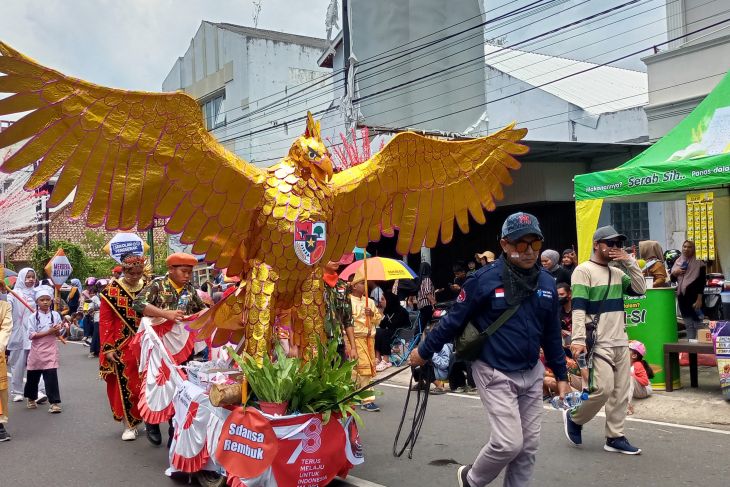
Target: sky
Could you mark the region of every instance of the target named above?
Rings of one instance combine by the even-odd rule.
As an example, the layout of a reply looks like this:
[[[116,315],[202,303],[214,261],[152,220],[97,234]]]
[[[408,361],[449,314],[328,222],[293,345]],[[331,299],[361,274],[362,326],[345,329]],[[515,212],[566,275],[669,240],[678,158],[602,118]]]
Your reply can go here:
[[[178,57],[183,55],[202,20],[252,26],[253,0],[1,0],[0,39],[43,64],[53,67],[65,73],[103,85],[121,88],[159,91],[163,80]],[[258,27],[317,37],[326,37],[324,21],[329,0],[259,0],[261,5]],[[654,35],[659,40],[665,27],[663,20],[664,9],[656,8],[641,13],[636,9],[629,13],[636,16],[620,23],[621,31],[626,28],[635,30],[621,38],[636,46],[653,44],[646,38]],[[583,48],[585,36],[558,44],[533,44],[528,50],[597,62],[610,60],[605,42]],[[560,14],[545,18],[553,27],[622,2],[618,0],[607,2],[588,2],[584,0],[563,0],[557,3]],[[509,45],[548,28],[545,22],[535,22],[533,17],[492,32],[499,37],[503,32]],[[529,1],[484,0],[483,6],[487,11],[497,8],[501,13]],[[622,67],[645,70],[639,56],[618,64]],[[593,37],[603,37],[606,42],[619,30],[617,25],[607,32],[594,31]],[[641,6],[661,7],[665,0],[643,0]],[[595,29],[595,23],[584,30]],[[646,21],[655,22],[648,27]],[[554,9],[544,14],[554,14]]]
[[[102,85],[120,88],[154,91],[160,91],[162,82],[176,59],[184,54],[192,38],[203,20],[252,26],[253,0],[0,0],[0,39],[26,55],[41,63],[71,75]],[[261,0],[261,9],[258,24],[260,28],[316,37],[326,37],[325,16],[329,0]]]

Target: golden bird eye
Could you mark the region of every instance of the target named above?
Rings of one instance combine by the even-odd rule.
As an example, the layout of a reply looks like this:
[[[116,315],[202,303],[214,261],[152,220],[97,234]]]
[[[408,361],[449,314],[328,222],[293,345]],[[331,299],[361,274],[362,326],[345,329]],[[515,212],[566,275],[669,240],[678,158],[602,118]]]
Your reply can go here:
[[[311,148],[309,148],[309,153],[308,155],[310,159],[317,159],[320,157],[319,153],[315,150]]]

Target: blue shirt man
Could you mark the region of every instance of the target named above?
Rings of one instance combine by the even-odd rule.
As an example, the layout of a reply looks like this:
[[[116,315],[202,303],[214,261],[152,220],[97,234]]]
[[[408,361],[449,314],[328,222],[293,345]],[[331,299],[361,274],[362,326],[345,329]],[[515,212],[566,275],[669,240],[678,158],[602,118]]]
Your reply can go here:
[[[520,212],[509,216],[503,224],[500,243],[503,253],[498,260],[478,271],[467,279],[451,311],[410,356],[411,365],[421,365],[444,345],[459,335],[469,320],[483,331],[510,307],[519,304],[519,308],[484,344],[480,358],[472,364],[472,373],[491,425],[491,438],[473,464],[460,467],[457,474],[460,487],[480,487],[488,484],[506,467],[504,486],[511,487],[527,485],[532,475],[539,443],[542,409],[542,388],[544,368],[539,359],[539,350],[543,348],[547,364],[555,372],[561,397],[570,391],[562,342],[558,300],[555,280],[537,263],[544,238],[538,220],[531,214]]]

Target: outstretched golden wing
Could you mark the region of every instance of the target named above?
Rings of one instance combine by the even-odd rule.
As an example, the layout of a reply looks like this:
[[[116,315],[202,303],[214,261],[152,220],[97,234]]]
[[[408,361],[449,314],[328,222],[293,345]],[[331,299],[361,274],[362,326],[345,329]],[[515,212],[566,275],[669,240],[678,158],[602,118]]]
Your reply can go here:
[[[469,214],[479,223],[485,223],[484,210],[493,211],[496,206],[495,201],[503,199],[503,186],[513,183],[510,172],[519,168],[520,164],[513,156],[528,153],[528,147],[518,143],[527,133],[527,129],[515,129],[511,125],[490,136],[464,141],[443,141],[407,132],[396,135],[381,151],[363,163],[334,175],[332,183],[335,192],[334,213],[329,233],[326,258],[337,258],[357,245],[363,247],[370,241],[378,241],[381,235],[392,236],[395,229],[399,230],[396,250],[402,255],[418,251],[423,243],[428,247],[435,247],[440,233],[442,242],[447,243],[452,239],[454,219],[464,233],[468,231]]]
[[[193,250],[232,273],[240,271],[242,246],[263,195],[264,172],[240,159],[220,145],[205,129],[201,110],[195,100],[183,93],[150,93],[111,89],[70,77],[40,65],[0,42],[0,92],[14,94],[0,100],[0,115],[31,111],[0,134],[0,148],[28,139],[27,143],[2,165],[2,172],[12,172],[40,161],[25,189],[36,189],[58,173],[59,177],[49,203],[57,206],[75,189],[71,212],[73,217],[78,218],[88,211],[87,219],[90,226],[105,226],[108,230],[148,229],[155,217],[170,218],[165,228],[172,233],[182,233],[182,243],[195,243]]]

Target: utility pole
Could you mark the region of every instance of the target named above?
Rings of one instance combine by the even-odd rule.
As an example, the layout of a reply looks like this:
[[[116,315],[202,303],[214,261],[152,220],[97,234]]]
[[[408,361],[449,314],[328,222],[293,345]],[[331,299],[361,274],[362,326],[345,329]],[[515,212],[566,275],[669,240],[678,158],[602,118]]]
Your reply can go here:
[[[342,0],[343,29],[344,65],[344,92],[346,96],[348,93],[348,73],[350,62],[350,32],[348,6],[348,0]]]
[[[45,207],[45,212],[44,216],[45,222],[45,246],[47,250],[50,250],[50,219],[49,202],[51,194],[53,190],[53,186],[50,182],[46,184],[47,197],[44,205]]]
[[[154,274],[155,259],[154,236],[154,230],[155,226],[153,222],[153,226],[147,232],[147,242],[149,247],[150,255],[149,262]]]

